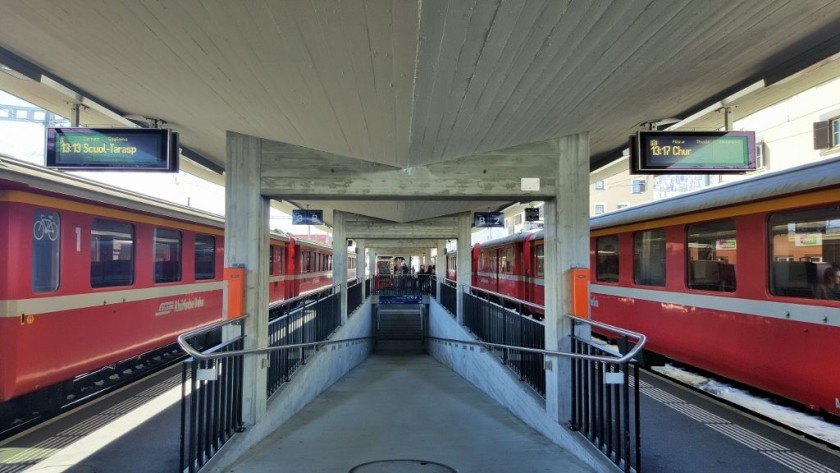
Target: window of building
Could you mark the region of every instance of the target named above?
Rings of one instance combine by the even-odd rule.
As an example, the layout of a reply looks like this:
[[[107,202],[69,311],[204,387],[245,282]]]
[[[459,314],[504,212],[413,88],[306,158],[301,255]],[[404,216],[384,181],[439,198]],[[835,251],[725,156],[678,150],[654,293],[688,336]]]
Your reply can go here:
[[[182,273],[181,257],[182,239],[181,232],[176,230],[155,228],[154,233],[154,282],[160,283],[180,281]]]
[[[596,238],[596,280],[600,282],[618,282],[619,262],[619,247],[617,235],[613,235]]]
[[[735,272],[737,243],[734,220],[724,220],[720,221],[687,226],[687,288],[694,289],[727,292],[734,292],[736,288],[736,277]]]
[[[57,212],[46,210],[36,210],[33,214],[33,224],[31,278],[31,285],[33,292],[47,292],[57,290],[59,285],[60,243],[60,219]]]
[[[598,203],[594,204],[594,213],[595,215],[599,215],[605,213],[606,205],[603,203]]]
[[[645,231],[634,233],[634,282],[640,285],[665,286],[666,267],[665,266],[665,233],[663,229]]]
[[[646,192],[646,182],[647,182],[645,178],[634,178],[632,184],[632,194],[640,194]]]
[[[606,188],[606,184],[604,180],[599,180],[595,182],[595,189],[598,190],[605,190]]]
[[[623,209],[629,206],[629,204],[627,203],[618,203],[617,205],[617,209]]]
[[[761,169],[766,167],[764,153],[765,147],[765,143],[762,141],[756,143],[755,149],[756,161],[756,169]]]
[[[134,281],[134,228],[133,224],[94,218],[91,229],[91,272],[90,279],[92,288],[131,285]]]
[[[215,278],[215,237],[208,235],[197,234],[195,238],[195,280],[211,279]]]
[[[523,220],[523,213],[519,213],[514,216],[514,225],[521,225]]]
[[[769,222],[770,262],[770,292],[776,296],[814,298],[840,298],[840,292],[830,293],[833,287],[825,279],[832,278],[834,268],[840,267],[840,204],[828,207],[781,213],[771,215]]]

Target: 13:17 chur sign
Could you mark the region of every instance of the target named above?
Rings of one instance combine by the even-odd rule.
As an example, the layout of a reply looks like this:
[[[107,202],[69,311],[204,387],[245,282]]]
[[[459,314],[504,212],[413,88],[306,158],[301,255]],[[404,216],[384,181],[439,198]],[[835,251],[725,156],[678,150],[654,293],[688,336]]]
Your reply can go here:
[[[754,132],[747,131],[694,132],[692,131],[641,131],[631,138],[630,148],[631,174],[704,174],[742,173],[756,168],[755,139]]]

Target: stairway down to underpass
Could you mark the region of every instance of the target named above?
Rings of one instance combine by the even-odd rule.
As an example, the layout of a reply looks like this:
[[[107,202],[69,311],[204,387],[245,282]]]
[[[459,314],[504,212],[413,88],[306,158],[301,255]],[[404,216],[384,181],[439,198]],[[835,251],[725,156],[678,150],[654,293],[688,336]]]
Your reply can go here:
[[[423,318],[423,311],[422,306],[416,306],[390,307],[386,309],[380,306],[377,315],[376,338],[375,352],[386,354],[425,354]]]

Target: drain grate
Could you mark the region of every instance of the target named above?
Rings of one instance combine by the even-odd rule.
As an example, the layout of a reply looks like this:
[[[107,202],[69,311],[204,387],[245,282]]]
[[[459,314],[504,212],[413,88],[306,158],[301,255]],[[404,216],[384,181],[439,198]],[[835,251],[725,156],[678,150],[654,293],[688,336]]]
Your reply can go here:
[[[458,473],[455,469],[439,463],[421,460],[397,459],[395,460],[382,460],[361,464],[351,469],[348,473]]]

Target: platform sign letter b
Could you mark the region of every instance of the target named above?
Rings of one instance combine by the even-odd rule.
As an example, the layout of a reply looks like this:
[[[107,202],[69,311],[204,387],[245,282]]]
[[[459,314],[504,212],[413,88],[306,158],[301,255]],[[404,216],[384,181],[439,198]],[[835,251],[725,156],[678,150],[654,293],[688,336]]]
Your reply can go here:
[[[502,212],[474,212],[474,227],[504,227],[504,216]]]

